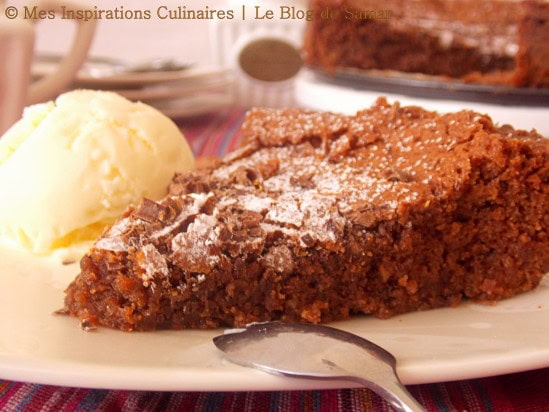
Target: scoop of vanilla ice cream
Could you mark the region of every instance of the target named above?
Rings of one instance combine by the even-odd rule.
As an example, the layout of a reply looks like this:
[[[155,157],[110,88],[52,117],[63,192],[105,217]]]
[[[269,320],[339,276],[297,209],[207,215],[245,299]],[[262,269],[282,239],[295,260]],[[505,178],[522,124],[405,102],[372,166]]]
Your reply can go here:
[[[25,108],[23,116],[0,140],[0,234],[13,240],[36,254],[49,254],[62,248],[67,252],[65,258],[82,253],[82,248],[99,236],[106,225],[112,223],[129,205],[138,203],[142,197],[158,199],[166,195],[168,185],[175,172],[182,172],[194,168],[194,159],[190,147],[176,125],[159,111],[145,104],[132,102],[114,93],[88,90],[77,90],[60,96],[54,101]]]

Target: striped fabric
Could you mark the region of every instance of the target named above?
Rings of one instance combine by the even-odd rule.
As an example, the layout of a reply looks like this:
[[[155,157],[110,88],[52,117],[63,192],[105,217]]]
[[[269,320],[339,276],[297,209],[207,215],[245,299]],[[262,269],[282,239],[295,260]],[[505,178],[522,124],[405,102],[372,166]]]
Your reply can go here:
[[[180,127],[191,146],[196,156],[218,156],[233,150],[238,146],[240,134],[239,129],[245,115],[245,111],[236,109],[228,109],[219,113],[207,115],[179,122]]]
[[[359,411],[392,411],[391,407],[375,394],[366,389],[352,389],[317,391],[249,392],[216,393],[212,392],[162,392],[97,390],[51,386],[0,380],[0,412],[39,411],[48,412],[91,411],[219,411],[223,412],[304,411],[350,412]],[[465,381],[409,386],[411,393],[428,411],[509,412],[521,411],[528,412],[549,411],[549,368],[525,372]],[[244,117],[244,111],[232,109],[190,120],[181,120],[179,124],[196,154],[209,156],[222,154],[233,149],[238,145],[239,135],[238,129]]]
[[[241,392],[218,393],[212,392],[162,392],[94,390],[0,381],[0,411],[6,412],[25,411],[58,412],[81,411],[103,411],[107,412],[122,411],[167,411],[273,412],[277,411],[300,412],[324,412],[393,411],[387,403],[367,389],[348,389],[319,391]],[[539,370],[487,378],[455,382],[409,386],[410,391],[428,411],[509,412],[528,412],[549,411],[549,368]]]

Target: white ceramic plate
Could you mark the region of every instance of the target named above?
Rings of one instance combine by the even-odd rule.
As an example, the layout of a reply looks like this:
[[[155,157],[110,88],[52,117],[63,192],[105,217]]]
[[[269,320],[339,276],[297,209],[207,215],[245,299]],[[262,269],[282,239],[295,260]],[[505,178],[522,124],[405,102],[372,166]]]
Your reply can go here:
[[[492,84],[469,83],[458,80],[445,78],[444,76],[436,76],[417,73],[409,73],[387,70],[363,70],[347,68],[339,69],[334,73],[327,72],[319,68],[310,68],[306,69],[315,74],[316,78],[324,83],[331,83],[359,89],[401,94],[423,98],[440,99],[459,101],[472,101],[508,105],[549,105],[549,91],[545,88],[517,87]]]
[[[117,93],[131,100],[138,101],[153,102],[159,100],[173,99],[196,95],[203,92],[214,91],[230,91],[233,84],[232,77],[219,75],[221,76],[215,76],[207,77],[201,80],[197,80],[193,79],[173,82],[169,82],[147,86],[142,88],[124,89],[116,89]]]
[[[199,331],[195,330],[128,333],[103,328],[90,332],[81,330],[76,319],[53,314],[63,303],[63,289],[78,271],[76,265],[64,266],[1,247],[0,255],[0,378],[12,380],[81,387],[144,390],[196,390],[211,391],[308,389],[342,387],[343,383],[314,380],[303,380],[274,376],[258,371],[230,364],[214,346],[211,339],[223,330]],[[398,359],[398,372],[405,383],[409,384],[453,380],[500,374],[549,366],[549,277],[546,276],[539,289],[492,306],[467,303],[459,307],[409,314],[385,320],[364,317],[332,325],[368,338],[392,352]]]
[[[198,116],[218,110],[221,110],[230,106],[234,103],[234,96],[232,88],[232,80],[227,78],[205,83],[189,84],[169,83],[141,89],[117,90],[118,93],[127,98],[134,101],[141,101],[154,107],[160,111],[165,115],[173,119],[180,119]]]
[[[229,93],[209,93],[208,92],[190,96],[174,99],[158,100],[149,103],[167,116],[176,119],[180,119],[190,117],[197,116],[226,108],[232,105],[234,101],[233,95]]]

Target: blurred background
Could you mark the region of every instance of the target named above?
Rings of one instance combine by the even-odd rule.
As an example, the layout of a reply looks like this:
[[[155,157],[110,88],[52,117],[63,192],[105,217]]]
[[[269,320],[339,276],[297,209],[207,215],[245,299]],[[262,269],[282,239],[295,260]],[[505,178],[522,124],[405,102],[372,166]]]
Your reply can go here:
[[[288,4],[280,1],[225,0],[206,4],[198,0],[172,0],[158,1],[136,0],[121,2],[117,0],[70,0],[93,11],[122,11],[129,17],[149,12],[149,18],[95,19],[96,28],[86,62],[75,79],[66,89],[77,88],[112,89],[132,100],[141,100],[156,107],[172,118],[182,118],[199,115],[232,105],[247,107],[259,105],[277,107],[294,105],[294,81],[286,81],[301,69],[300,51],[305,20],[296,19],[280,19],[277,12],[271,20],[259,18],[268,10],[279,11],[279,6]],[[59,61],[69,50],[77,30],[76,23],[59,15],[53,18],[36,21],[34,55],[31,76],[34,81],[57,71]],[[259,77],[276,66],[284,72],[269,80],[253,78],[241,68],[238,62],[241,51],[254,40],[266,38],[277,40],[277,44],[260,45],[259,49],[250,49],[248,61]],[[189,12],[213,12],[217,10],[226,15],[233,13],[233,19],[220,17],[205,19],[188,17]],[[15,6],[22,17],[25,6],[33,6],[31,2],[9,0],[4,6]],[[291,6],[306,10],[306,1],[292,1]],[[264,54],[267,49],[267,60],[258,67],[256,56]],[[111,73],[112,66],[116,66],[116,72]],[[241,18],[244,7],[245,19]],[[255,5],[261,8],[256,12]]]
[[[208,21],[202,20],[187,20],[159,19],[153,14],[150,20],[98,20],[98,26],[90,54],[97,56],[115,57],[122,60],[131,61],[141,59],[164,57],[180,58],[202,64],[211,63],[212,59]],[[56,20],[42,21],[38,26],[38,32],[36,48],[38,53],[62,53],[69,48],[75,26],[70,21]],[[161,1],[139,0],[126,1],[114,0],[79,0],[80,4],[111,10],[123,6],[125,10],[149,10],[153,11],[161,5],[175,10],[178,6],[185,6],[189,9],[203,9],[206,2],[198,0],[165,0]],[[228,7],[229,1],[222,0],[215,2],[215,7],[222,8]],[[25,2],[11,0],[7,4],[21,4]]]
[[[482,91],[465,99],[454,99],[453,90],[442,94],[437,84],[417,85],[404,78],[387,86],[386,78],[377,77],[370,81],[335,81],[301,66],[301,50],[306,19],[296,17],[280,19],[280,7],[292,7],[296,10],[307,10],[307,0],[223,0],[207,3],[200,0],[131,0],[71,0],[93,10],[108,10],[123,9],[125,13],[150,11],[150,19],[95,19],[97,25],[86,64],[68,88],[80,87],[115,90],[131,100],[140,100],[152,105],[174,119],[182,119],[233,106],[243,107],[260,106],[283,107],[296,105],[313,109],[351,113],[369,106],[381,95],[406,104],[415,104],[443,112],[466,108],[488,113],[498,122],[512,122],[516,127],[528,129],[535,127],[543,134],[548,134],[547,124],[542,119],[546,107],[526,106],[520,101],[482,101],[476,97],[492,97]],[[31,70],[34,80],[56,70],[58,61],[69,49],[76,30],[75,23],[58,17],[54,19],[45,19],[36,23],[35,62]],[[234,12],[234,19],[176,18],[184,12],[221,10]],[[12,5],[22,9],[28,2],[24,0],[6,0],[6,6]],[[144,73],[143,65],[156,64],[152,73]],[[165,16],[171,9],[170,18],[159,18],[156,12],[160,7]],[[276,11],[272,19],[261,18],[267,10]],[[498,92],[495,98],[508,99]],[[242,8],[246,10],[246,18],[242,19]],[[118,71],[110,73],[113,64]],[[247,60],[242,59],[246,51]]]

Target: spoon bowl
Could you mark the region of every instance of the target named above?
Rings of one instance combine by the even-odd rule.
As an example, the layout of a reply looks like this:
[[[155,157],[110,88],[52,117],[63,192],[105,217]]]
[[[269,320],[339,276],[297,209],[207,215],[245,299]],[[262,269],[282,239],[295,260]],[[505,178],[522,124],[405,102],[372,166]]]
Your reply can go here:
[[[423,407],[411,396],[400,381],[396,372],[396,359],[392,354],[374,343],[351,333],[327,326],[307,324],[291,324],[279,322],[267,322],[248,325],[245,329],[236,330],[214,338],[214,343],[230,361],[243,366],[252,367],[273,374],[302,378],[338,380],[357,383],[372,390],[392,404],[398,411],[424,411]]]

